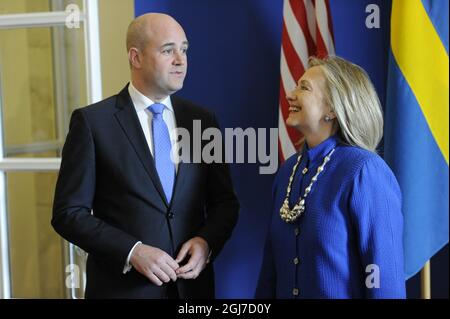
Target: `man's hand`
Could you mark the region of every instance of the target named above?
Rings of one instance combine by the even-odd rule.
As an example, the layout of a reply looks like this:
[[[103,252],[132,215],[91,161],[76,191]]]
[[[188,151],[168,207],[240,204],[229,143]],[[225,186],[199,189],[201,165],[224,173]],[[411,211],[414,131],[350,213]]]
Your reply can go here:
[[[147,277],[153,284],[160,286],[164,283],[168,283],[171,280],[176,281],[177,277],[175,270],[179,269],[179,264],[168,254],[160,249],[143,244],[138,244],[133,251],[130,260],[131,265],[140,273]]]
[[[208,244],[203,238],[199,237],[194,237],[183,244],[175,262],[179,263],[189,256],[188,262],[183,266],[176,270],[177,278],[188,279],[194,279],[198,277],[201,272],[206,266],[207,260],[209,253],[210,249]]]

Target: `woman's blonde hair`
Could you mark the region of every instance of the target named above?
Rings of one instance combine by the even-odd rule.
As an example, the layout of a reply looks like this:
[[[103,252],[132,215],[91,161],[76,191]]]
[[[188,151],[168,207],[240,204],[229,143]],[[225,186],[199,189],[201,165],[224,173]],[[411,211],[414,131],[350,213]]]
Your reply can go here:
[[[309,67],[319,66],[324,73],[326,80],[326,88],[325,97],[328,104],[335,113],[339,126],[339,132],[344,142],[350,145],[357,146],[375,152],[383,134],[383,115],[379,99],[373,85],[365,71],[360,67],[339,57],[334,56],[330,56],[323,59],[319,59],[315,57],[311,57],[308,62]]]

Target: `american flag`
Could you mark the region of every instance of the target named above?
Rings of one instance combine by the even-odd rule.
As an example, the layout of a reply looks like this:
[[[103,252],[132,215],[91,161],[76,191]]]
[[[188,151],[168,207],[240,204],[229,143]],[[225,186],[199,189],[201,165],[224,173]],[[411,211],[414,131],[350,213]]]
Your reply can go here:
[[[295,153],[297,149],[301,146],[300,142],[302,137],[296,130],[286,126],[285,122],[288,116],[288,104],[286,96],[296,85],[297,81],[303,74],[307,66],[309,56],[323,57],[334,54],[334,45],[333,32],[329,4],[327,0],[284,0],[282,39],[280,69],[280,90],[279,113],[279,141],[280,159],[283,161]]]

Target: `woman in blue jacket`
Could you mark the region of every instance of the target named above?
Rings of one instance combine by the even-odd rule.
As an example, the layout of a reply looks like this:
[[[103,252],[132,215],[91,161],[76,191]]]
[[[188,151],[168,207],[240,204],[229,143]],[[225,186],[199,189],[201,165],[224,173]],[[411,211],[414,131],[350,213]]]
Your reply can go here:
[[[275,178],[273,189],[273,211],[264,250],[263,262],[256,292],[256,298],[405,298],[405,284],[403,272],[403,251],[402,240],[403,224],[401,191],[394,175],[387,165],[376,153],[376,148],[382,138],[383,120],[379,99],[365,71],[358,66],[338,57],[329,57],[325,59],[310,58],[308,69],[298,82],[297,87],[287,96],[290,107],[286,124],[300,131],[304,137],[304,146],[300,152],[287,159]]]

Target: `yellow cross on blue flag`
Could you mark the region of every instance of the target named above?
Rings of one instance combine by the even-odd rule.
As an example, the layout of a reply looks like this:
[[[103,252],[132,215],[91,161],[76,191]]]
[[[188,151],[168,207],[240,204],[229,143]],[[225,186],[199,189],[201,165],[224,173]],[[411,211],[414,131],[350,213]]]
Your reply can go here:
[[[409,278],[418,272],[428,260],[448,242],[449,236],[449,72],[448,42],[449,20],[449,0],[393,0],[391,18],[391,35],[385,129],[385,158],[394,171],[400,184],[403,194],[405,278]]]

